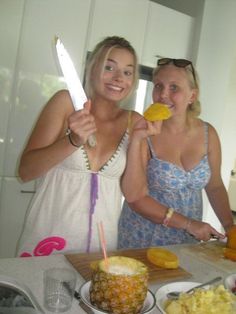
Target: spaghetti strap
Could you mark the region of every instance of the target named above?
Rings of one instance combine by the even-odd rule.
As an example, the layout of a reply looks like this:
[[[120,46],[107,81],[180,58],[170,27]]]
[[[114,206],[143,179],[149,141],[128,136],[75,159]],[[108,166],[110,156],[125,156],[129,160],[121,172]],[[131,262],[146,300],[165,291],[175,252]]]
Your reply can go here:
[[[148,146],[150,150],[150,153],[152,158],[156,157],[156,156],[151,140],[149,136],[147,139]]]
[[[129,135],[131,133],[132,127],[132,111],[129,111],[128,114],[128,119],[127,128]]]
[[[204,143],[206,150],[206,156],[208,152],[208,123],[206,122],[204,122],[204,132],[205,134],[204,139]]]

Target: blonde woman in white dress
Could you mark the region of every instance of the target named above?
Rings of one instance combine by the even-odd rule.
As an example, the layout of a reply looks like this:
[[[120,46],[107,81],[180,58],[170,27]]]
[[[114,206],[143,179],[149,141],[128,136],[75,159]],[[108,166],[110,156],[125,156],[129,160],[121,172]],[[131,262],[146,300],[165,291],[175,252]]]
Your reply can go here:
[[[68,90],[58,91],[46,105],[41,114],[22,154],[19,169],[19,175],[24,182],[37,179],[38,183],[37,189],[27,213],[23,230],[18,245],[17,256],[38,256],[69,252],[87,252],[100,250],[99,236],[97,228],[98,222],[102,221],[104,228],[107,245],[107,249],[117,249],[117,228],[121,207],[121,196],[120,179],[126,166],[126,153],[129,137],[129,125],[141,117],[136,113],[120,108],[119,103],[130,95],[135,89],[138,76],[138,65],[136,53],[128,41],[123,38],[114,36],[106,38],[96,46],[90,57],[86,71],[86,90],[89,101],[84,105],[84,109],[75,112]],[[95,147],[90,147],[86,140],[95,133],[97,143]]]

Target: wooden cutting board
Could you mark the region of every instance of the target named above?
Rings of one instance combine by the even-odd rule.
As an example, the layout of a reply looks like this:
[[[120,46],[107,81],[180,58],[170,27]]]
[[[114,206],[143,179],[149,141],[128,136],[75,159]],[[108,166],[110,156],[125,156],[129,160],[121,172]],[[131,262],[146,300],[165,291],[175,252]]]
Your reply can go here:
[[[123,250],[108,252],[108,256],[124,256],[134,258],[144,263],[148,267],[149,273],[149,281],[152,282],[160,283],[168,281],[173,281],[185,278],[191,277],[192,275],[180,267],[176,269],[166,269],[158,267],[148,261],[146,255],[146,249],[133,249],[129,250]],[[88,254],[84,253],[77,254],[70,254],[65,256],[73,266],[81,275],[85,280],[91,280],[92,270],[89,263],[103,258],[102,253],[92,253]]]
[[[224,257],[223,252],[223,248],[225,248],[226,244],[222,242],[213,240],[208,242],[203,242],[197,245],[193,245],[182,249],[186,255],[187,254],[188,254],[201,260],[222,270],[229,273],[236,272],[236,262],[234,262],[225,258]]]

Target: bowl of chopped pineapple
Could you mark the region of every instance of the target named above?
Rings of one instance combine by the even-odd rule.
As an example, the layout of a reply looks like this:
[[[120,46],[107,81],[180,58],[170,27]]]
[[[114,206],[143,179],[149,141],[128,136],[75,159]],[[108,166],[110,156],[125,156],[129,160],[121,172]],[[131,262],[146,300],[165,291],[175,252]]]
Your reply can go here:
[[[197,314],[236,314],[236,296],[230,291],[222,284],[214,286],[210,286],[202,288],[197,288],[191,293],[185,293],[186,289],[196,286],[198,284],[194,283],[188,282],[180,282],[176,283],[173,283],[163,286],[157,290],[156,295],[156,299],[157,305],[162,314],[182,314],[186,313]],[[181,291],[183,291],[180,296],[177,300],[172,300],[167,298],[167,293],[174,290],[180,291],[180,285],[185,288]],[[176,287],[173,286],[176,284]]]

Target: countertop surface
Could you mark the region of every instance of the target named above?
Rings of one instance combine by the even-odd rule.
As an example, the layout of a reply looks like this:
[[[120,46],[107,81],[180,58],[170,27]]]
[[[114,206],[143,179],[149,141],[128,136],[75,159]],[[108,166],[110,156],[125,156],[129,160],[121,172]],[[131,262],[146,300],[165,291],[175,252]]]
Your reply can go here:
[[[29,287],[40,305],[44,310],[46,314],[51,314],[43,307],[43,272],[47,269],[53,267],[63,267],[74,268],[64,255],[58,255],[60,254],[46,257],[9,258],[4,258],[0,259],[0,275],[9,276],[20,282],[21,282]],[[221,275],[223,279],[230,273],[236,272],[236,263],[226,260],[221,259],[217,260],[214,256],[209,258],[208,254],[204,255],[202,251],[207,244],[203,243],[200,247],[193,245],[176,245],[165,247],[176,253],[179,258],[180,264],[181,267],[192,275],[191,277],[183,279],[175,280],[176,281],[191,281],[204,282],[220,275]],[[86,313],[80,306],[78,301],[74,298],[71,310],[65,313],[69,314]],[[148,288],[155,293],[158,288],[172,281],[157,283],[151,281]],[[77,290],[85,280],[78,272],[77,275]],[[152,313],[161,313],[156,306]],[[207,246],[206,249],[210,251]],[[213,254],[211,251],[209,255]]]

